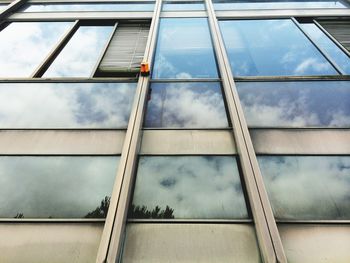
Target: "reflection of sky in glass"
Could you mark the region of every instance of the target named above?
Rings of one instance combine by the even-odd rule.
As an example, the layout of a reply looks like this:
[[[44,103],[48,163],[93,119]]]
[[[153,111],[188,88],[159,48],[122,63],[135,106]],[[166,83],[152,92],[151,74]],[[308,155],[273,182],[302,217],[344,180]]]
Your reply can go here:
[[[305,156],[259,156],[258,159],[272,207],[276,218],[281,219],[350,219],[350,156],[339,157],[335,156],[319,156],[315,157]]]
[[[0,127],[3,128],[126,128],[127,126],[134,94],[136,87],[136,83],[28,83],[24,84],[4,83],[0,85]]]
[[[336,1],[331,1],[323,0],[319,1],[315,0],[311,1],[304,0],[282,1],[257,0],[253,1],[233,0],[213,0],[214,8],[216,10],[224,10],[247,9],[292,9],[296,8],[300,9],[311,8],[346,8],[346,4],[340,1],[334,0]]]
[[[113,29],[113,26],[81,26],[67,44],[42,77],[90,77],[99,57],[100,57]]]
[[[142,3],[134,2],[132,3],[104,3],[100,4],[96,3],[92,4],[91,3],[77,4],[31,4],[26,7],[22,12],[52,12],[59,11],[57,12],[88,11],[153,11],[154,7],[154,2],[146,3]]]
[[[145,122],[145,127],[159,127],[204,128],[218,128],[229,127],[220,85],[219,83],[204,83],[198,82],[196,83],[153,83],[151,87],[151,93],[149,97]]]
[[[219,21],[220,25],[233,72],[235,76],[292,76],[315,75],[335,75],[339,74],[335,70],[290,19],[277,19],[275,20],[253,20]]]
[[[153,78],[217,78],[218,76],[215,58],[209,30],[208,23],[206,18],[162,18],[160,24],[153,73]]]
[[[138,206],[146,206],[150,209],[158,206],[163,209],[167,206],[173,209],[175,218],[248,218],[247,211],[241,185],[236,161],[234,157],[225,156],[191,157],[166,157],[141,157],[138,170],[133,201],[133,205]]]
[[[350,58],[331,40],[314,24],[312,23],[301,23],[300,26],[309,34],[311,38],[322,50],[322,51],[327,53],[331,58],[346,74],[350,74]]]
[[[111,196],[112,189],[116,172],[119,157],[60,157],[56,156],[48,157],[0,157],[0,217],[13,217],[22,212],[25,218],[47,217],[60,218],[83,217],[88,213],[96,209],[105,196]]]
[[[321,127],[350,127],[350,81],[305,81],[303,82],[241,82],[237,83],[237,88],[246,118],[249,126],[257,126],[261,127],[272,126],[303,127],[308,127],[312,126]]]
[[[169,2],[165,1],[164,0],[162,10],[165,11],[192,11],[205,10],[205,6],[203,2],[193,1],[195,2],[185,2],[173,1],[175,2],[167,1]]]
[[[12,23],[0,32],[0,77],[29,77],[45,58],[62,36],[72,24],[71,22],[17,22]]]

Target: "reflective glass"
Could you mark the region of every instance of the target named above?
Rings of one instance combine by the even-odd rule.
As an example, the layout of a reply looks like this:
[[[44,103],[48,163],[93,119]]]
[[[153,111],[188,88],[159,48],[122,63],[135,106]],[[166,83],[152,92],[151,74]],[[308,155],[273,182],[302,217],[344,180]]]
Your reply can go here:
[[[345,2],[337,0],[333,1],[327,0],[293,0],[289,1],[283,0],[278,1],[278,0],[272,1],[274,0],[255,0],[251,1],[237,0],[213,0],[214,8],[216,10],[226,10],[249,9],[295,9],[318,8],[347,8]]]
[[[153,72],[153,78],[159,78],[163,79],[168,78],[180,78],[184,79],[191,78],[218,78],[217,68],[211,39],[209,31],[208,22],[206,18],[164,18],[160,20],[160,25]]]
[[[72,12],[77,11],[75,12],[88,11],[153,11],[154,7],[154,2],[148,2],[150,3],[144,2],[122,2],[118,3],[98,3],[68,4],[31,4],[26,7],[21,12]]]
[[[134,94],[136,87],[136,83],[17,83],[2,83],[0,86],[0,128],[126,128],[127,126]]]
[[[79,157],[73,156],[65,157],[59,156],[33,157],[27,156],[13,157],[6,157],[2,156],[0,159],[0,217],[11,218],[79,218],[87,217],[98,218],[106,216],[115,176],[119,157]]]
[[[0,33],[0,77],[29,77],[46,57],[52,49],[58,42],[65,32],[69,29],[72,24],[71,22],[15,22],[4,28]]]
[[[200,1],[164,1],[163,4],[162,10],[165,11],[201,11],[205,10],[205,7],[204,2]]]
[[[258,156],[258,160],[265,184],[276,219],[335,219],[350,219],[350,156]]]
[[[247,218],[248,216],[238,170],[236,159],[232,156],[195,156],[171,157],[165,156],[151,157],[143,156],[140,157],[132,205],[129,210],[129,217],[134,218],[158,218],[162,219],[177,218],[227,219],[234,218]]]
[[[350,127],[350,81],[300,81],[298,82],[240,82],[236,83],[243,109],[249,126],[258,127],[335,127]]]
[[[315,75],[338,75],[336,71],[291,20],[287,19],[278,19],[274,20],[241,20],[219,21],[233,73],[236,76],[292,76]]]
[[[195,83],[153,83],[151,87],[147,108],[145,123],[145,127],[157,127],[180,128],[223,128],[229,126],[226,113],[220,83],[197,82]]]
[[[112,32],[113,28],[112,26],[81,26],[67,44],[42,77],[90,77],[99,57],[103,51]]]
[[[350,74],[350,59],[339,47],[320,30],[315,24],[311,23],[301,23],[300,25],[307,33],[316,44],[320,47],[322,51],[329,55],[330,58],[343,70],[345,74]]]

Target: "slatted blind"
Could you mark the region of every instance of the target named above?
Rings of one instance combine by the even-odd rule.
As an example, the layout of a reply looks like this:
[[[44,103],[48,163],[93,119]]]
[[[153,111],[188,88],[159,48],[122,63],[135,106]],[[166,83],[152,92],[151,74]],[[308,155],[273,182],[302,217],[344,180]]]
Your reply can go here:
[[[144,54],[150,26],[149,24],[123,24],[119,23],[116,30],[106,51],[102,59],[98,69],[101,74],[105,73],[109,75],[126,75],[129,73],[134,73],[139,72],[140,67],[140,63],[142,62]]]
[[[350,20],[319,20],[318,22],[323,26],[325,30],[326,30],[349,51],[350,51]]]

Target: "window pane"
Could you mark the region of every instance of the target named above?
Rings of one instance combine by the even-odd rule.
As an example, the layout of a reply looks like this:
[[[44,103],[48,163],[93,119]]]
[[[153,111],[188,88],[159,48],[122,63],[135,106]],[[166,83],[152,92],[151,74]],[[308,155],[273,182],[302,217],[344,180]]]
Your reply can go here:
[[[132,206],[129,211],[129,217],[134,218],[214,218],[218,219],[223,218],[247,218],[248,216],[236,161],[235,157],[227,156],[197,156],[175,157],[160,156],[158,157],[140,157]]]
[[[310,36],[315,43],[321,48],[323,52],[327,53],[331,58],[346,74],[350,74],[350,58],[332,41],[314,24],[312,23],[301,23],[300,25]]]
[[[0,83],[0,127],[3,128],[126,128],[127,126],[134,94],[136,87],[136,83],[25,83],[21,84],[9,83]]]
[[[74,35],[42,77],[90,77],[99,57],[103,51],[103,49],[106,45],[114,27],[110,26],[81,26]]]
[[[77,12],[84,11],[153,11],[154,7],[154,2],[148,2],[150,3],[145,2],[141,3],[139,2],[123,2],[119,3],[100,3],[102,4],[97,3],[91,4],[92,3],[76,4],[31,4],[21,11],[26,12],[68,12],[79,11]]]
[[[12,23],[0,32],[0,77],[29,77],[45,58],[72,24],[71,22],[18,22]]]
[[[259,156],[258,159],[275,217],[281,219],[350,219],[350,204],[349,200],[350,196],[350,156]]]
[[[274,20],[252,20],[220,21],[220,25],[233,72],[234,76],[292,76],[315,75],[336,75],[338,74],[328,61],[326,60],[291,20],[285,19],[278,19]]]
[[[215,10],[226,10],[249,9],[292,9],[297,8],[295,9],[318,8],[346,8],[347,6],[343,1],[315,0],[311,1],[305,0],[282,1],[274,0],[269,1],[263,0],[246,1],[242,0],[213,0]]]
[[[314,127],[350,127],[350,81],[300,81],[298,82],[237,82],[238,91],[245,115],[249,126],[268,127]]]
[[[200,1],[164,1],[163,4],[162,10],[165,11],[192,11],[205,10],[205,7],[204,2]]]
[[[78,218],[89,217],[98,218],[106,216],[115,176],[119,157],[76,157],[72,156],[66,157],[55,156],[47,157],[31,157],[27,156],[15,157],[6,157],[2,156],[0,160],[0,217],[16,218]]]
[[[153,83],[151,87],[151,92],[149,98],[145,122],[145,127],[161,127],[184,128],[224,128],[229,126],[226,113],[220,85],[219,83],[210,83],[200,82],[198,83]]]
[[[208,23],[206,18],[168,18],[164,19],[161,19],[156,52],[155,61],[153,72],[153,78],[217,78],[218,76],[215,58],[209,31]]]

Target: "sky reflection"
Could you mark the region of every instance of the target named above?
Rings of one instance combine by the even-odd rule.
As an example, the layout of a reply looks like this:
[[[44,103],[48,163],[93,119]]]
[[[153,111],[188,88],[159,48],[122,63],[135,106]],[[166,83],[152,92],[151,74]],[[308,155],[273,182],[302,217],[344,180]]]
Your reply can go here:
[[[0,85],[0,127],[3,128],[126,128],[127,126],[136,87],[136,83],[28,83],[24,84],[4,83]]]
[[[328,61],[321,54],[291,20],[287,19],[276,19],[274,20],[239,20],[221,21],[219,22],[233,73],[236,76],[293,76],[316,75],[339,75]]]
[[[102,199],[106,196],[111,195],[119,157],[61,157],[57,156],[47,157],[3,157],[0,157],[0,217],[14,218],[19,212],[23,214],[24,218],[81,218],[99,206]]]
[[[174,210],[174,214],[175,218],[214,218],[218,219],[223,218],[247,218],[248,216],[239,176],[236,160],[234,157],[224,156],[215,156],[199,157],[195,156],[177,157],[164,157],[140,157],[133,200],[133,205],[138,206],[147,206],[150,210],[157,206],[163,209],[167,206]]]
[[[258,156],[258,159],[272,207],[276,218],[282,219],[350,219],[350,156]]]
[[[342,127],[340,128],[350,127],[350,81],[300,81],[298,82],[237,82],[236,84],[244,112],[249,126],[258,127],[310,127],[314,126],[319,127]]]
[[[151,93],[149,97],[145,122],[145,127],[161,127],[184,128],[224,128],[229,126],[226,113],[220,85],[219,83],[203,83],[197,82],[195,83],[153,83],[151,87]]]

